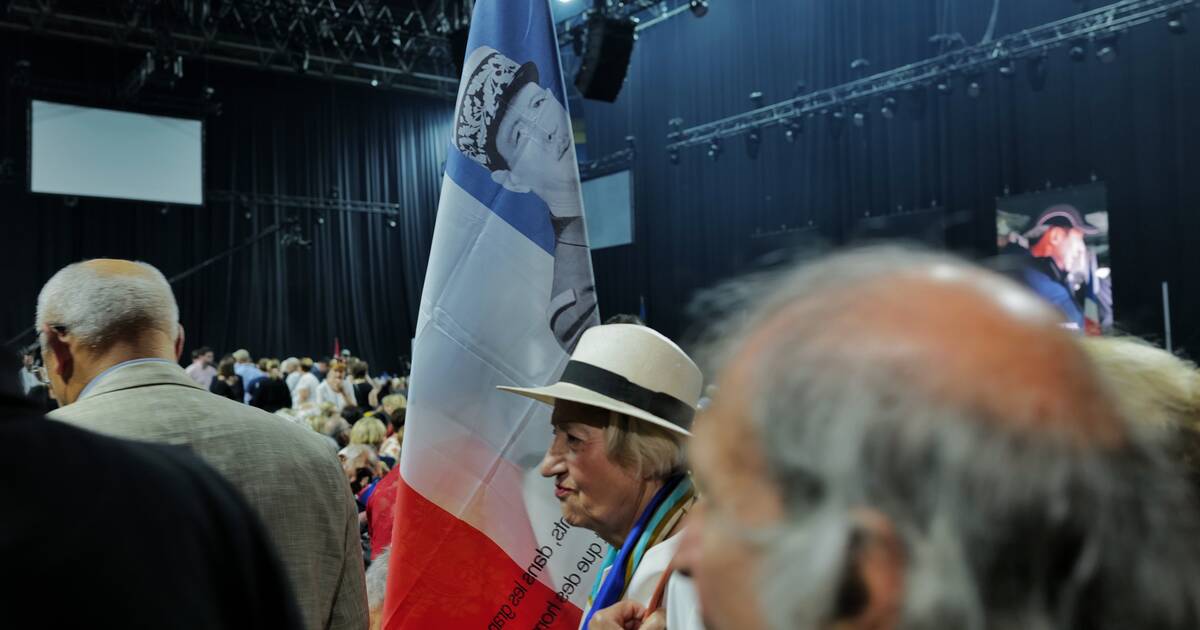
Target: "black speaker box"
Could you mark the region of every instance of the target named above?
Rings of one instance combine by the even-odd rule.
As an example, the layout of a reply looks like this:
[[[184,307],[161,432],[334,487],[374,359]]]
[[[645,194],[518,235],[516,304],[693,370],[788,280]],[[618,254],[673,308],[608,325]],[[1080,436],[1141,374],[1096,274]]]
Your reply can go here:
[[[636,25],[632,20],[610,18],[602,16],[594,16],[588,20],[581,65],[575,81],[576,86],[585,98],[614,103],[621,90],[626,77],[634,45]]]

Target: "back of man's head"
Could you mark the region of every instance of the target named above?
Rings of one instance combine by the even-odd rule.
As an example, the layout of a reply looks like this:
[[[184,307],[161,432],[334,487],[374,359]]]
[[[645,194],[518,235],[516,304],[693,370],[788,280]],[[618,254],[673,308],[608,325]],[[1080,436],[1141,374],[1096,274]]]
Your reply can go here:
[[[239,349],[233,353],[233,358],[239,363],[247,363],[251,362],[251,355],[249,351],[245,349]]]
[[[162,273],[148,263],[119,260],[96,259],[69,265],[58,272],[43,286],[37,302],[36,325],[39,331],[46,326],[61,327],[92,352],[102,352],[117,341],[137,342],[148,330],[163,332],[170,340],[178,336],[178,309],[171,287]]]
[[[721,394],[697,428],[697,451],[726,451],[728,456],[705,456],[705,462],[763,460],[763,476],[776,491],[786,516],[784,526],[763,532],[765,561],[754,596],[773,627],[810,628],[832,618],[853,618],[881,600],[858,566],[857,553],[877,535],[896,539],[895,628],[1186,628],[1200,622],[1200,588],[1193,586],[1200,560],[1186,488],[1171,474],[1159,452],[1129,431],[1088,361],[1050,309],[1015,284],[952,258],[895,249],[874,249],[835,256],[794,273],[777,284],[725,348]]]

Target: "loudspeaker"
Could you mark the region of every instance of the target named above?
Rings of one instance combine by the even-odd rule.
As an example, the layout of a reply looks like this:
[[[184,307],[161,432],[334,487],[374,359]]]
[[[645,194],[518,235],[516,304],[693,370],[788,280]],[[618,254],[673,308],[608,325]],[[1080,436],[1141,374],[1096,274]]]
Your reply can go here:
[[[595,15],[588,20],[581,66],[575,80],[575,84],[585,98],[614,103],[621,90],[626,77],[634,45],[636,25],[632,20],[611,18]]]

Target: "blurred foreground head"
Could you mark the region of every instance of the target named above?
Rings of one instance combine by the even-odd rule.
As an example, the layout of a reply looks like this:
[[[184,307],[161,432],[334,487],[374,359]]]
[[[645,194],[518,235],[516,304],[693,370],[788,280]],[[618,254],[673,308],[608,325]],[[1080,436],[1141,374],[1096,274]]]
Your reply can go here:
[[[709,628],[946,628],[1015,629],[1194,628],[1200,621],[1200,565],[1189,493],[1157,451],[1128,429],[1088,360],[1052,309],[1013,283],[953,258],[898,249],[870,249],[831,257],[766,283],[753,304],[717,334],[718,393],[709,411],[696,421],[692,461],[706,503],[689,527],[679,560],[696,578]]]

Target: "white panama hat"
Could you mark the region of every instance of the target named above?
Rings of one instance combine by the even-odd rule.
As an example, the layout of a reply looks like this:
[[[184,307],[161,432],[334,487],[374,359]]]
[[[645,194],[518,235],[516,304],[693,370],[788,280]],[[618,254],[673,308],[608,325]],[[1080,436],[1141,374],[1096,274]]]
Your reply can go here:
[[[593,326],[583,334],[558,383],[543,387],[526,388],[501,386],[497,388],[553,405],[556,400],[566,400],[609,410],[651,423],[688,437],[703,385],[703,379],[699,367],[673,342],[649,327],[627,324]]]

